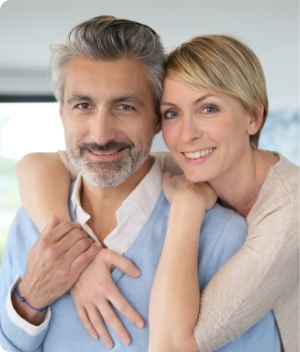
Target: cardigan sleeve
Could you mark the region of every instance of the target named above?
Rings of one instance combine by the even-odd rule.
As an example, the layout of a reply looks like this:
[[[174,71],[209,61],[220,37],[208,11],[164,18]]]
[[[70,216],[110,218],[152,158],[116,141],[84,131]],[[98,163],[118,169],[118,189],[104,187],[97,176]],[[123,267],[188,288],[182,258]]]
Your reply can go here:
[[[245,243],[235,256],[231,258],[211,280],[201,295],[201,301],[200,312],[194,332],[198,347],[201,352],[210,352],[220,347],[238,337],[266,314],[273,309],[276,317],[275,307],[280,303],[282,309],[286,309],[285,316],[286,321],[283,327],[291,334],[297,334],[294,324],[299,313],[297,306],[297,294],[292,294],[298,291],[299,282],[299,192],[297,192],[297,182],[291,182],[296,188],[281,185],[286,181],[279,178],[278,182],[268,184],[262,192],[247,219],[248,225],[248,233]],[[290,343],[291,348],[287,348],[283,340],[285,351],[296,351],[295,344]],[[281,322],[277,320],[278,326],[282,337]],[[296,319],[288,319],[290,312]],[[294,301],[290,301],[288,297],[294,296]]]

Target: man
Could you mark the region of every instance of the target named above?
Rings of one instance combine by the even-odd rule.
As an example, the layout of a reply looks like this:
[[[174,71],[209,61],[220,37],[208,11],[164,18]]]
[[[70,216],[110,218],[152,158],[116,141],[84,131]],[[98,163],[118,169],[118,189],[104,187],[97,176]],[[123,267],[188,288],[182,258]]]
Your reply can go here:
[[[69,292],[92,261],[94,265],[102,243],[109,248],[125,254],[141,269],[142,275],[135,280],[116,269],[111,275],[121,292],[145,319],[147,325],[141,330],[119,315],[133,340],[127,351],[147,351],[149,330],[147,322],[150,291],[163,244],[167,226],[169,206],[161,190],[161,172],[157,161],[153,161],[149,156],[153,136],[161,130],[158,111],[163,77],[163,48],[156,33],[148,27],[131,21],[102,16],[82,23],[73,29],[68,43],[52,46],[52,79],[56,95],[60,103],[60,113],[64,128],[68,156],[80,175],[72,186],[70,193],[71,202],[70,211],[72,218],[80,223],[88,235],[75,223],[60,223],[54,216],[41,236],[24,210],[20,210],[12,226],[3,260],[0,294],[1,309],[0,324],[0,344],[6,351],[105,351],[105,341],[92,339],[80,322],[71,296]],[[206,214],[201,233],[199,268],[200,284],[203,289],[214,273],[239,249],[245,239],[246,229],[244,221],[237,215],[217,205]],[[272,334],[274,329],[274,318],[271,313],[238,339],[219,350],[226,351],[251,351],[254,341],[259,339],[263,352],[266,332]],[[124,351],[125,347],[116,337],[112,329],[108,327],[110,333],[115,339],[114,351]]]

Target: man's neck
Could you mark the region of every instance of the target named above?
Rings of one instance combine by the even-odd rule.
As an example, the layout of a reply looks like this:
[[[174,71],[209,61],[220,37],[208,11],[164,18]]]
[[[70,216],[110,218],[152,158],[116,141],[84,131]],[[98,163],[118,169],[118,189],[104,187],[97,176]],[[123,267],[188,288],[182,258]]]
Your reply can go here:
[[[149,171],[151,167],[150,156],[141,167],[131,176],[124,182],[118,186],[106,187],[93,186],[84,179],[83,178],[81,197],[81,203],[82,207],[91,217],[88,224],[91,228],[99,240],[103,243],[103,241],[112,230],[116,227],[117,223],[116,212],[120,208],[124,201],[136,187]]]

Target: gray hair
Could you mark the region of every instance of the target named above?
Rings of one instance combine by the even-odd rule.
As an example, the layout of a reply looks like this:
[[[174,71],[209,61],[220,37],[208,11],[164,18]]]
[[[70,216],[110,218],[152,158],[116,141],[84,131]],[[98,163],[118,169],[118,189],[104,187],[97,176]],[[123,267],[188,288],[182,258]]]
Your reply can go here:
[[[92,60],[100,60],[113,61],[121,59],[131,59],[141,62],[147,70],[149,85],[154,97],[155,111],[159,113],[159,107],[162,91],[162,83],[165,73],[164,66],[164,49],[158,35],[154,30],[147,26],[134,21],[124,19],[120,19],[110,16],[99,16],[83,22],[79,24],[70,31],[67,42],[60,44],[53,44],[50,48],[52,55],[50,69],[50,79],[57,99],[62,105],[64,100],[65,71],[68,64],[74,57],[83,57]]]

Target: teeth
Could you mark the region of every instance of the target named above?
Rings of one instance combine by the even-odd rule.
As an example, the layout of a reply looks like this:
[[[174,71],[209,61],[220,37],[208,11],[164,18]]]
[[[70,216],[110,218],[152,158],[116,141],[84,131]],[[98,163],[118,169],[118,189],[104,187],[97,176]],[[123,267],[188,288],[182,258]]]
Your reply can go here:
[[[215,148],[209,148],[211,149],[207,149],[195,152],[196,153],[190,153],[188,152],[184,153],[187,158],[192,159],[196,159],[201,158],[211,153],[212,153]]]
[[[96,151],[92,151],[93,154],[100,155],[111,155],[117,153],[113,151],[106,152]]]

